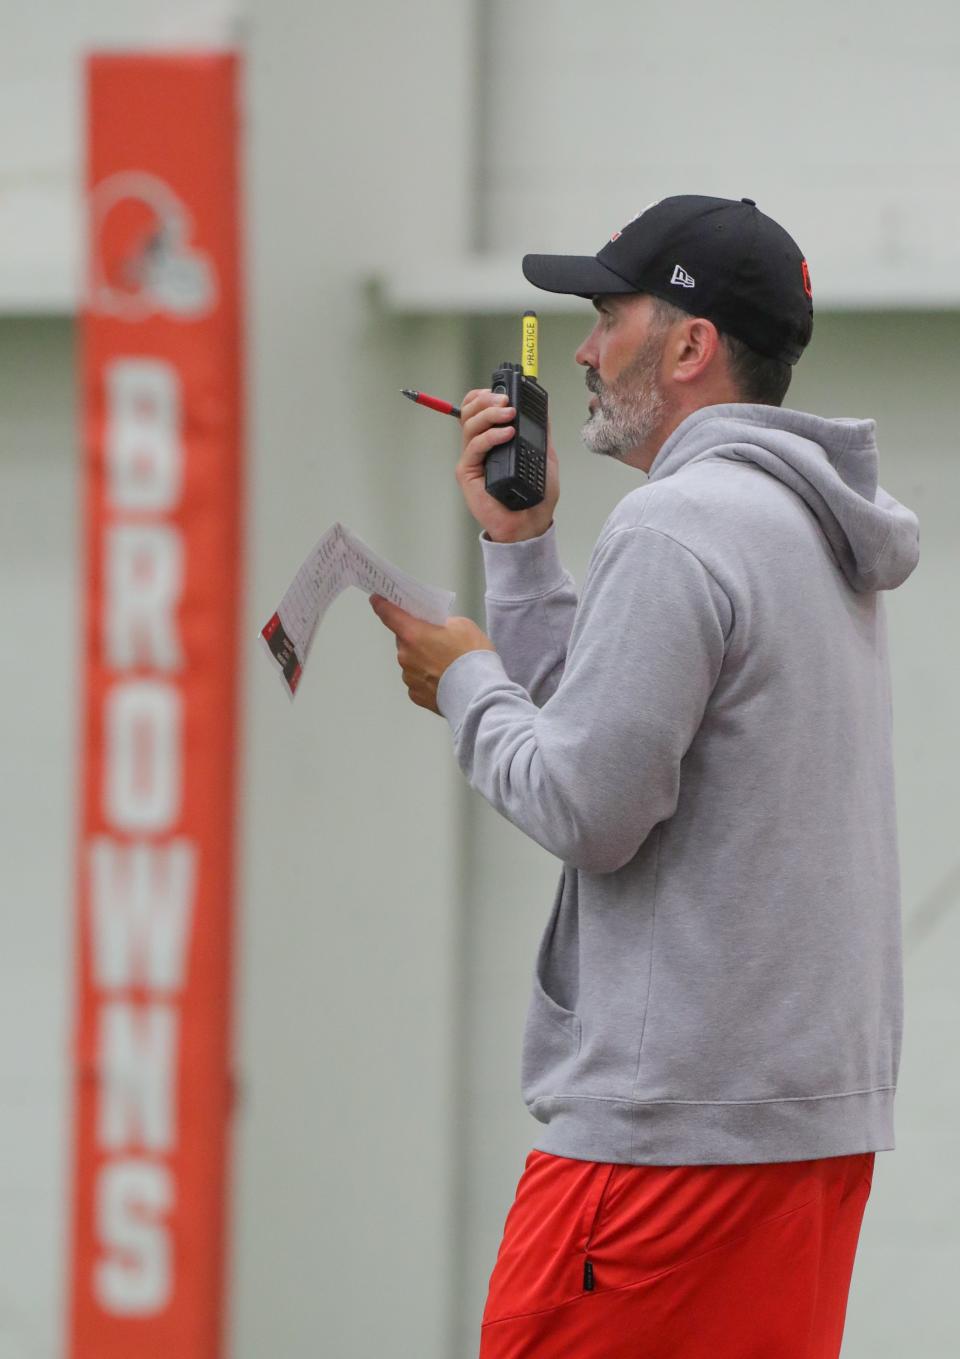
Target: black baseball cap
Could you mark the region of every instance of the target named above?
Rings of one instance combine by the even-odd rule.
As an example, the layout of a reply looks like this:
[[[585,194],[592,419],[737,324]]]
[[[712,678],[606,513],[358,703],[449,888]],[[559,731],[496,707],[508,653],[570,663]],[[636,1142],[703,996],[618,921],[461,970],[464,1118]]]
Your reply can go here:
[[[690,313],[712,320],[719,330],[738,338],[760,354],[794,365],[812,336],[813,322],[812,288],[808,266],[797,243],[777,222],[760,211],[750,197],[737,200],[697,195],[677,195],[653,203],[612,236],[595,256],[526,255],[521,263],[526,279],[540,289],[590,298],[604,294],[650,293]]]

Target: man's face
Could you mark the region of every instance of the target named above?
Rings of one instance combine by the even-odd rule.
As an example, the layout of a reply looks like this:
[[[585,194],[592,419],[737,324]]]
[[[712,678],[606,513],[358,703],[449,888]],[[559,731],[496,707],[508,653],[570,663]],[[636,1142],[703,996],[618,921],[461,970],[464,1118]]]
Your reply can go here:
[[[576,352],[576,361],[587,368],[586,385],[592,394],[589,403],[590,415],[582,429],[583,440],[590,451],[626,461],[649,441],[663,425],[668,407],[659,374],[666,328],[658,329],[654,322],[652,299],[646,295],[600,295],[592,300],[598,314],[594,329]]]

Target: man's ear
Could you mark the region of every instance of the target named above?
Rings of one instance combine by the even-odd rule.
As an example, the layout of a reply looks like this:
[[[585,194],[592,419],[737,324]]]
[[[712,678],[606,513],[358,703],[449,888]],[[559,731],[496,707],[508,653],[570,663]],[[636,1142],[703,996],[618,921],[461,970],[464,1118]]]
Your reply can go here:
[[[696,380],[710,367],[720,346],[719,334],[713,322],[705,318],[693,317],[680,327],[673,343],[673,379],[678,382],[687,383]]]

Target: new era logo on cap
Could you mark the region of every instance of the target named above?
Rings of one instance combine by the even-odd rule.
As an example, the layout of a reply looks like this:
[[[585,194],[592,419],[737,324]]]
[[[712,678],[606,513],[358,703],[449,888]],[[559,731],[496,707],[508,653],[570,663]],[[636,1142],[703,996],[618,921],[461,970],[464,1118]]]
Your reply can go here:
[[[676,264],[670,283],[686,287],[695,287],[695,281],[693,277],[689,274],[678,264]]]

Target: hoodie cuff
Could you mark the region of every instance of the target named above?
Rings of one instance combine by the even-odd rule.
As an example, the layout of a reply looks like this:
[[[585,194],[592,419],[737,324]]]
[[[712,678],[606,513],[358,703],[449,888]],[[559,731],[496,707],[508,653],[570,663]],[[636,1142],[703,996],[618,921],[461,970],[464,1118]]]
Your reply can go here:
[[[541,536],[515,543],[497,543],[487,538],[485,529],[479,536],[483,554],[487,598],[512,602],[536,599],[548,595],[566,583],[566,575],[559,556],[555,520]]]
[[[497,652],[484,649],[464,653],[455,659],[444,671],[440,678],[437,689],[437,706],[455,734],[461,725],[472,700],[479,691],[502,685],[507,686],[512,684]]]

